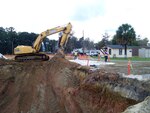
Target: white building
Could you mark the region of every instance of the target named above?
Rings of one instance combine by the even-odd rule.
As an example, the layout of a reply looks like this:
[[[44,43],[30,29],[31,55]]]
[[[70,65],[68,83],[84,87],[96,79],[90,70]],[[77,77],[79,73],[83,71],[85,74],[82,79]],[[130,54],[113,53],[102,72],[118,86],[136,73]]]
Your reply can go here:
[[[139,57],[146,58],[150,58],[150,47],[141,47],[139,50]]]
[[[124,58],[125,56],[125,51],[124,46],[120,45],[107,45],[108,51],[109,54],[112,59],[114,57],[119,58]],[[127,58],[132,57],[132,50],[131,46],[127,46]]]

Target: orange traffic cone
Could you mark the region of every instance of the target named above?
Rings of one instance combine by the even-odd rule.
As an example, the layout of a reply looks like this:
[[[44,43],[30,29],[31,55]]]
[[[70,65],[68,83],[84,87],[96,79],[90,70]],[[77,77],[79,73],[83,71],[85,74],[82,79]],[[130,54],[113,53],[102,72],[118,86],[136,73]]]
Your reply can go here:
[[[128,75],[132,74],[131,73],[131,63],[129,59],[128,64]]]

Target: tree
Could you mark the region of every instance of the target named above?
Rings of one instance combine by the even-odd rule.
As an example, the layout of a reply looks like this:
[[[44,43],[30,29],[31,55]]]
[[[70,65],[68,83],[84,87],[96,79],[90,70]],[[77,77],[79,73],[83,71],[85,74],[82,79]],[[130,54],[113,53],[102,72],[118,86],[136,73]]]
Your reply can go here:
[[[6,50],[6,41],[7,33],[6,33],[4,28],[2,27],[0,27],[0,53],[5,54]]]
[[[135,42],[137,45],[138,46],[147,46],[148,41],[149,42],[148,38],[140,39],[142,38],[139,34],[138,37],[137,37]]]
[[[19,34],[18,32],[18,45],[23,45],[32,46],[38,35],[33,33],[24,32],[20,32]]]
[[[58,41],[54,40],[50,40],[50,41],[49,45],[50,43],[49,47],[50,45],[50,50],[52,53],[56,51],[56,46],[58,45]]]
[[[7,36],[7,50],[10,55],[10,53],[13,54],[14,49],[15,45],[14,45],[17,40],[18,35],[17,34],[14,28],[12,27],[8,27],[10,28],[6,28]]]
[[[117,43],[118,43],[124,46],[125,48],[125,59],[127,56],[127,45],[128,45],[135,41],[136,39],[136,34],[133,27],[131,25],[127,24],[122,24],[118,29],[116,32],[116,35],[114,36]]]
[[[142,40],[143,39],[139,40],[138,41],[139,46],[147,46],[148,41],[149,42],[148,38],[145,38]]]
[[[78,48],[82,48],[84,45],[84,37],[81,37],[77,43],[78,43],[77,49]]]
[[[89,38],[86,38],[85,41],[83,37],[78,40],[77,37],[73,36],[73,37],[69,39],[66,47],[65,48],[65,52],[70,53],[72,51],[74,50],[72,49],[76,49],[79,48],[77,49],[81,48],[86,50],[87,48],[89,50],[94,48],[94,43],[92,40],[91,42]],[[84,50],[83,51],[84,53]]]
[[[78,44],[77,46],[77,41],[78,41],[76,37],[74,36],[73,36],[70,38],[69,39],[65,48],[65,50],[68,54],[69,53],[74,49],[77,48]]]
[[[86,38],[84,41],[84,49],[88,49],[89,50],[94,49],[94,42],[92,40],[91,42],[89,38]]]
[[[102,40],[97,43],[96,44],[96,49],[101,49],[103,47],[109,45],[107,44],[111,44],[112,43],[108,40],[110,36],[108,33],[104,33],[106,34],[102,35]]]
[[[104,44],[104,46],[107,46],[109,37],[111,37],[107,34],[109,33],[105,33],[102,37],[103,37],[102,40]]]

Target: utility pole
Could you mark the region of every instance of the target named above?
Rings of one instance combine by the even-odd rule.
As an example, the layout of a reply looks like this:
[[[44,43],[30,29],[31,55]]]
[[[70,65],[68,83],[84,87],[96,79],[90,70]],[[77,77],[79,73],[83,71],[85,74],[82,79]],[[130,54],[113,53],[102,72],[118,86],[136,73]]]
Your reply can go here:
[[[83,46],[82,44],[83,51],[83,55],[84,53],[84,48],[85,50],[84,44],[85,46],[84,41],[84,30],[82,31],[83,35]]]
[[[84,29],[82,33],[83,33],[83,40],[84,38]]]

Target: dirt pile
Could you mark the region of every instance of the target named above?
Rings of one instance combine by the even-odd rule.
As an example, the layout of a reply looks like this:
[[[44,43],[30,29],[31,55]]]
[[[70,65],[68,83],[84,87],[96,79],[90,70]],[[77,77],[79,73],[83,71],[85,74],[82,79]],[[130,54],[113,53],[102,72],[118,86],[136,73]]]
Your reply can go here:
[[[142,102],[135,105],[131,106],[124,111],[123,113],[150,113],[150,96],[149,96],[145,98],[143,102],[142,100]]]
[[[33,61],[27,62],[18,62],[1,60],[0,63],[0,113],[118,113],[122,112],[131,105],[138,103],[135,99],[128,99],[121,95],[121,94],[118,90],[116,91],[115,87],[123,87],[124,81],[125,80],[115,73],[108,73],[104,70],[100,70],[92,72],[88,67],[83,67],[76,63],[72,63],[67,60],[62,56],[57,55],[50,60],[51,61],[43,62]],[[149,92],[147,90],[146,97]]]

